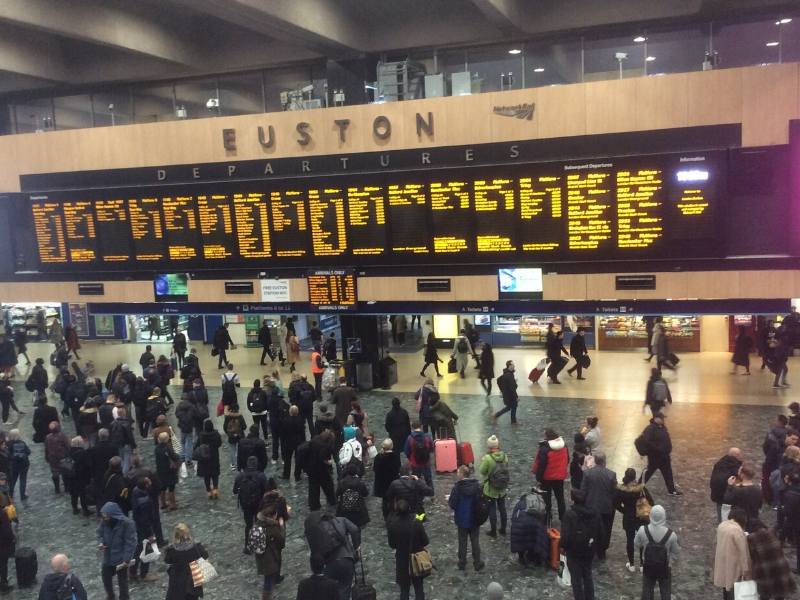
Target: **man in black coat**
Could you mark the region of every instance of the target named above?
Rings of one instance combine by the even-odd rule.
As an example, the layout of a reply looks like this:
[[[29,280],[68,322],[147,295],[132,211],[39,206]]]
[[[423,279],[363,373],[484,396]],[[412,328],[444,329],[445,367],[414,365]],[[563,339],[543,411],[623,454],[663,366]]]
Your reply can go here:
[[[259,425],[255,424],[250,426],[247,436],[239,441],[237,455],[237,463],[239,471],[244,471],[248,464],[249,457],[255,457],[257,461],[257,469],[262,472],[267,468],[268,460],[266,445],[264,441],[259,434],[260,430]]]
[[[212,344],[214,349],[217,353],[218,359],[218,369],[223,369],[227,362],[227,356],[226,351],[230,348],[236,348],[230,336],[228,329],[228,322],[223,325],[220,325],[216,330],[213,337]]]
[[[550,330],[547,337],[546,344],[546,351],[550,364],[547,370],[547,374],[551,383],[558,384],[562,383],[558,379],[558,375],[565,365],[567,361],[561,357],[562,353],[567,356],[569,355],[563,345],[563,331],[554,332]]]
[[[305,376],[297,373],[293,373],[291,382],[288,389],[288,396],[291,404],[298,406],[300,416],[303,418],[308,426],[310,436],[315,435],[313,421],[315,391],[313,386],[307,380]]]
[[[102,490],[104,480],[104,476],[109,467],[109,462],[111,458],[119,455],[117,448],[110,440],[110,434],[108,430],[103,428],[98,431],[98,442],[89,451],[93,474],[93,480],[98,489]],[[98,502],[98,507],[102,504]]]
[[[265,365],[264,358],[268,355],[273,363],[276,358],[271,349],[271,334],[268,321],[264,319],[258,333],[258,343],[263,347],[260,361],[260,365]]]
[[[333,454],[335,447],[335,434],[330,430],[326,430],[311,439],[309,446],[307,460],[305,469],[308,475],[308,502],[310,511],[316,511],[320,509],[320,489],[324,492],[329,506],[336,506],[336,500],[333,481],[331,472],[333,463]]]
[[[576,334],[572,338],[570,345],[570,354],[577,362],[566,372],[570,375],[577,370],[577,380],[583,380],[582,373],[585,357],[588,357],[588,352],[585,341],[585,331],[583,327],[578,327]]]
[[[571,578],[571,582],[575,598],[594,598],[594,588],[592,574],[592,560],[596,550],[595,545],[604,538],[604,533],[601,518],[591,508],[586,506],[586,494],[580,489],[572,489],[571,496],[574,504],[565,514],[562,524],[561,541],[561,547],[565,550],[567,565]]]
[[[517,383],[514,375],[515,367],[514,362],[510,360],[506,362],[506,366],[501,376],[497,380],[498,387],[501,392],[504,404],[504,408],[494,414],[492,419],[494,424],[499,417],[507,412],[511,412],[511,421],[512,425],[517,424],[516,416],[516,412],[518,404]]]
[[[716,505],[718,521],[720,524],[722,520],[721,510],[724,496],[728,486],[728,479],[733,476],[737,475],[743,461],[740,448],[732,447],[725,456],[724,456],[714,464],[710,478],[710,495],[711,499]]]
[[[157,503],[153,498],[150,490],[152,483],[148,477],[141,477],[132,489],[130,501],[132,512],[132,517],[136,526],[138,545],[134,556],[135,560],[129,571],[129,576],[135,580],[140,577],[143,581],[148,582],[156,581],[158,577],[149,575],[150,562],[142,562],[139,558],[143,549],[144,543],[148,542],[152,544],[156,543],[155,529],[156,519]]]
[[[434,490],[418,477],[411,474],[411,469],[408,464],[404,464],[400,470],[400,477],[392,482],[386,492],[383,498],[383,512],[384,518],[388,518],[395,510],[396,502],[401,499],[407,502],[413,514],[420,515],[424,515],[424,508],[423,497],[432,497],[434,494]]]
[[[595,467],[585,471],[580,489],[585,495],[585,506],[596,514],[601,519],[603,526],[603,537],[595,541],[594,546],[598,559],[605,560],[607,550],[609,546],[615,513],[614,503],[617,485],[617,477],[615,472],[606,468],[606,454],[600,451],[594,451]]]
[[[664,479],[669,495],[679,496],[683,493],[677,489],[674,482],[671,464],[671,457],[672,445],[670,436],[664,421],[666,417],[661,414],[655,414],[645,429],[640,438],[648,460],[648,464],[642,479],[645,485],[656,470],[660,470]]]
[[[325,559],[318,554],[311,553],[310,558],[310,563],[312,571],[312,575],[301,580],[298,586],[296,600],[341,600],[337,588],[337,581],[324,575],[325,565]]]

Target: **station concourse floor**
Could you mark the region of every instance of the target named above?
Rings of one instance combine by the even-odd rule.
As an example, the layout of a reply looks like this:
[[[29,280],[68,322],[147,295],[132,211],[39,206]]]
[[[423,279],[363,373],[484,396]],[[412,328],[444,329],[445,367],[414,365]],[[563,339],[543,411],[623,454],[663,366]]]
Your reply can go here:
[[[799,397],[800,386],[773,391],[771,373],[759,371],[760,360],[752,356],[752,376],[730,375],[729,353],[685,353],[677,372],[666,374],[676,403],[668,409],[667,423],[673,440],[673,470],[684,497],[668,497],[660,473],[647,484],[657,502],[665,507],[669,523],[678,536],[682,551],[673,568],[673,599],[688,600],[721,595],[711,584],[716,521],[715,510],[708,497],[708,479],[712,465],[734,444],[761,470],[761,442],[775,415]],[[477,461],[484,452],[486,437],[495,433],[510,457],[509,518],[516,500],[531,486],[530,466],[544,427],[552,427],[564,435],[567,446],[587,415],[597,414],[602,432],[601,447],[620,480],[627,466],[640,470],[644,465],[632,443],[649,421],[641,406],[649,367],[642,352],[592,352],[592,365],[581,382],[562,373],[563,385],[530,385],[525,376],[541,357],[541,350],[499,349],[495,351],[497,365],[512,358],[517,364],[520,399],[517,428],[510,426],[507,414],[492,426],[491,414],[503,405],[496,393],[487,400],[471,363],[465,380],[447,374],[437,382],[445,400],[459,416],[458,438],[472,442]],[[428,503],[426,526],[437,571],[425,582],[427,599],[444,600],[456,594],[465,600],[483,600],[487,583],[495,579],[504,585],[507,599],[566,598],[572,594],[558,587],[553,573],[542,568],[523,569],[509,551],[508,538],[480,536],[485,570],[476,574],[469,560],[465,573],[456,569],[456,531],[445,502],[456,475],[435,474],[435,499]],[[240,598],[247,600],[261,597],[253,558],[242,554],[243,521],[231,491],[234,475],[227,467],[227,448],[223,445],[219,501],[207,501],[201,480],[191,475],[177,487],[179,510],[162,515],[166,537],[175,523],[185,521],[206,546],[221,576],[204,590],[206,599]],[[22,545],[35,547],[39,557],[39,581],[49,570],[47,562],[55,552],[67,551],[91,598],[104,598],[94,543],[95,519],[71,515],[67,496],[54,496],[41,445],[31,444],[33,450],[27,502],[19,503]],[[309,573],[308,556],[301,526],[307,512],[307,482],[293,483],[277,480],[295,513],[288,525],[283,561],[284,582],[276,588],[273,598],[294,599],[298,580]],[[376,586],[380,600],[399,597],[394,580],[394,557],[386,542],[378,498],[367,499],[372,521],[362,533],[367,579]],[[392,397],[396,394],[413,417],[413,392],[420,386],[421,353],[396,353],[401,381],[391,389],[358,393],[377,439],[385,435],[382,425]],[[625,538],[617,515],[607,560],[594,566],[596,597],[603,600],[640,598],[640,575],[625,570]],[[138,374],[138,358],[145,344],[86,342],[80,352],[82,363],[91,359],[101,380],[115,363],[126,360]],[[272,369],[259,366],[260,349],[238,348],[228,354],[243,382],[241,405],[250,382]],[[15,381],[18,404],[27,412],[16,423],[25,439],[31,440],[31,395],[24,390],[24,357]],[[164,598],[167,579],[165,564],[157,565],[158,583],[137,583],[131,587],[132,599]],[[197,346],[208,385],[218,387],[217,368],[208,346]],[[52,345],[31,343],[29,357],[47,357]],[[152,441],[140,441],[140,452],[147,464],[153,466]],[[0,596],[20,600],[36,597],[32,588]],[[774,524],[775,513],[765,506],[761,518]],[[169,344],[154,344],[154,354],[168,353]],[[797,358],[790,360],[789,383],[800,363]],[[299,371],[308,372],[308,353],[303,353]],[[268,475],[280,476],[280,463],[268,469]],[[289,383],[288,367],[280,370],[284,383]],[[795,551],[787,548],[790,564],[794,567]],[[218,399],[219,388],[211,389],[212,404]],[[65,421],[65,430],[72,436],[73,423]],[[372,475],[368,471],[365,480],[371,489]],[[439,351],[446,362],[447,351]]]

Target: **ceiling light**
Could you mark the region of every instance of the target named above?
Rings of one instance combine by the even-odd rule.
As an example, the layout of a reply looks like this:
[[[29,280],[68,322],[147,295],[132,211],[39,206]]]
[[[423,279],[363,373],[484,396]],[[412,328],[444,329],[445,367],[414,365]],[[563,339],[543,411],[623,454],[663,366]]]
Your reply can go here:
[[[645,42],[647,38],[641,35],[636,37],[633,40],[634,42],[639,43]]]
[[[546,70],[542,67],[538,67],[534,69],[535,74],[536,73],[541,73],[545,71]]]
[[[656,60],[656,57],[654,56],[647,56],[646,59],[647,62],[651,62]]]
[[[776,20],[776,25],[787,24],[793,21],[792,20],[791,18],[784,18],[777,21]]]
[[[780,42],[776,41],[769,41],[771,42],[767,42],[766,45],[768,47],[774,47],[779,46]]]
[[[515,48],[514,49],[510,49],[508,52],[509,54],[516,55],[520,54],[522,51],[521,49]]]

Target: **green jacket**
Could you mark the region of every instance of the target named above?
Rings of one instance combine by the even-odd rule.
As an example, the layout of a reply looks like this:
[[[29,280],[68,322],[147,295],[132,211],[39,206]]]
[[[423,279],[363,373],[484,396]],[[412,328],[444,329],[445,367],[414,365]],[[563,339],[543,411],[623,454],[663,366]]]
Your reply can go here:
[[[495,468],[496,463],[508,463],[508,459],[506,455],[503,451],[498,451],[493,453],[489,453],[483,456],[478,471],[482,478],[483,482],[483,492],[485,496],[495,499],[507,496],[507,490],[499,490],[491,486],[489,482],[489,476]]]

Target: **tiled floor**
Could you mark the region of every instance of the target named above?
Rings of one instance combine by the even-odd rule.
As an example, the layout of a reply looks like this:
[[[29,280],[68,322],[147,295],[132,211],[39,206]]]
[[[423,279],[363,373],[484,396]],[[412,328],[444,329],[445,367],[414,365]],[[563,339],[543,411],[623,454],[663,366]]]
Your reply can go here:
[[[751,377],[728,375],[728,355],[686,355],[678,373],[669,375],[676,402],[670,409],[668,422],[674,445],[673,463],[678,483],[686,493],[682,498],[668,497],[658,474],[650,486],[657,501],[666,507],[669,522],[678,534],[683,553],[674,568],[673,598],[693,600],[720,594],[710,584],[715,522],[713,507],[708,499],[708,477],[712,464],[732,445],[738,445],[760,466],[760,442],[778,407],[798,397],[793,387],[776,393],[768,386],[767,375],[755,372]],[[633,441],[648,421],[638,406],[629,402],[641,402],[648,369],[640,354],[596,353],[586,381],[576,382],[565,375],[563,386],[530,386],[521,381],[520,427],[512,428],[505,418],[493,428],[487,402],[473,373],[463,381],[451,375],[440,381],[445,399],[460,416],[459,437],[471,441],[478,456],[483,452],[486,436],[496,432],[512,461],[511,495],[516,498],[531,485],[529,469],[543,427],[551,425],[570,438],[587,414],[598,414],[602,431],[601,447],[609,454],[609,464],[620,476],[626,467],[641,468],[643,462],[634,452]],[[509,552],[507,539],[480,538],[488,568],[480,574],[455,570],[455,530],[444,500],[455,478],[450,474],[436,476],[436,497],[429,507],[427,529],[438,570],[426,583],[427,598],[437,600],[458,596],[466,600],[481,600],[489,580],[500,580],[509,591],[506,598],[569,598],[571,593],[558,588],[553,574],[539,569],[523,570]],[[258,599],[258,580],[252,558],[241,554],[243,523],[230,490],[233,481],[229,470],[223,472],[221,486],[224,494],[216,504],[208,503],[200,481],[192,476],[178,486],[179,511],[164,515],[165,531],[178,520],[187,522],[207,547],[221,577],[206,589],[206,599]],[[95,521],[70,514],[67,498],[54,496],[40,446],[35,446],[29,486],[30,500],[20,508],[23,544],[37,548],[41,573],[46,572],[48,556],[57,551],[68,551],[92,598],[103,598],[93,538]],[[276,598],[295,598],[297,580],[306,575],[308,555],[302,536],[302,520],[306,514],[306,482],[284,488],[297,517],[289,522],[283,572],[287,577],[274,594]],[[608,561],[594,568],[598,599],[631,599],[640,597],[640,577],[625,570],[624,536],[617,517]],[[369,501],[372,520],[364,534],[364,550],[369,579],[377,586],[380,600],[398,597],[393,580],[394,560],[387,544],[377,502]],[[412,392],[419,384],[417,356],[399,356],[401,381],[394,390],[361,395],[377,437],[391,398],[396,392],[410,411],[413,406]],[[81,359],[92,358],[102,374],[118,359],[135,361],[142,349],[140,345],[88,344]],[[244,380],[262,374],[255,350],[235,350],[231,356]],[[159,565],[160,582],[132,588],[133,599],[163,598],[167,578],[163,565]],[[538,354],[500,350],[497,359],[514,356],[524,374],[539,358]],[[27,440],[31,437],[30,412],[18,424]],[[144,441],[141,453],[152,465],[152,443]],[[18,600],[36,597],[31,589],[6,596]],[[17,385],[22,407],[29,409],[29,394]],[[202,361],[208,372],[212,361],[205,348]],[[46,354],[48,347],[32,345],[34,353]],[[496,396],[488,401],[495,410],[501,403]],[[773,513],[765,509],[764,518],[773,522]]]

